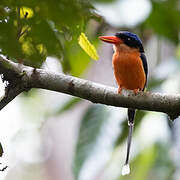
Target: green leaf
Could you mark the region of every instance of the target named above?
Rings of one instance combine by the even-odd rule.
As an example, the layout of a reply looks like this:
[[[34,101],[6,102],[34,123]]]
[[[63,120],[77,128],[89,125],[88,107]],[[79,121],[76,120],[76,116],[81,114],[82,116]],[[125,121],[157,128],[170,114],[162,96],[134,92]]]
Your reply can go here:
[[[93,151],[97,144],[97,140],[100,134],[102,126],[107,121],[109,117],[109,113],[104,105],[93,105],[88,109],[83,118],[81,124],[78,138],[78,142],[77,142],[75,155],[73,163],[73,168],[74,174],[77,180],[80,173],[81,169],[88,158],[93,152]]]
[[[20,43],[17,40],[17,29],[15,28],[13,18],[8,21],[7,22],[3,20],[4,21],[0,22],[0,48],[4,56],[5,55],[10,57],[14,57],[16,59],[21,59],[22,56],[23,58],[23,54],[22,52]]]
[[[70,43],[66,41],[65,44],[65,52],[63,62],[63,66],[64,72],[69,72],[74,76],[79,76],[85,71],[89,64],[90,60],[89,56],[85,53],[82,50],[79,46],[77,42],[77,38],[76,40],[74,40]]]
[[[71,109],[72,108],[76,105],[81,102],[82,99],[75,97],[70,98],[67,102],[66,102],[62,105],[64,106],[62,106],[58,109],[57,109],[55,113],[52,114],[59,115],[64,112]]]
[[[152,80],[152,77],[148,83],[148,88],[146,89],[150,90],[154,90],[153,89],[158,87],[164,82],[165,82],[166,79],[155,79],[153,78]]]
[[[155,159],[157,155],[157,149],[153,144],[153,146],[144,150],[144,152],[143,152],[139,155],[135,161],[136,166],[135,167],[133,171],[134,171],[134,176],[133,176],[135,180],[142,180],[147,179],[149,175],[148,176],[148,171],[150,170],[153,165],[153,164],[155,161]],[[133,169],[133,165],[132,163],[132,167]]]
[[[174,179],[174,173],[176,170],[175,164],[171,156],[170,151],[171,153],[172,144],[170,143],[164,144],[160,143],[156,143],[155,145],[157,150],[157,156],[156,156],[154,164],[151,171],[155,174],[154,180],[156,176],[156,178],[157,180],[161,179],[166,180],[170,180]]]

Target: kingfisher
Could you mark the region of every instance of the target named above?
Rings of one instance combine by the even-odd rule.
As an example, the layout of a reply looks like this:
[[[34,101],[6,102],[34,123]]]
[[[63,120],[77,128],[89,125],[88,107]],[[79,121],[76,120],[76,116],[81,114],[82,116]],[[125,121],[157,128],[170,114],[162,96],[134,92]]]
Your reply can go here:
[[[147,83],[148,68],[147,61],[142,43],[142,42],[139,37],[135,34],[127,31],[119,31],[121,32],[117,32],[114,36],[100,36],[99,39],[105,42],[113,44],[114,53],[112,57],[112,65],[114,70],[114,74],[118,87],[118,93],[120,94],[122,93],[122,89],[131,90],[133,91],[135,95],[140,91],[144,91],[145,88]],[[133,131],[135,114],[136,110],[129,107],[128,112],[128,124],[129,128],[127,144],[127,151],[125,163],[122,169],[122,175],[126,175],[130,173],[129,162],[130,147],[131,145],[132,135]]]

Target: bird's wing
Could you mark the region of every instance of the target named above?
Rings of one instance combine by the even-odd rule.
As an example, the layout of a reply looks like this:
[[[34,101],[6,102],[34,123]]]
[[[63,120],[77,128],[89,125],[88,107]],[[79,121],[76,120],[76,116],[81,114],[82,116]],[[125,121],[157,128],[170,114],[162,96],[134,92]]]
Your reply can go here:
[[[148,67],[147,62],[147,61],[146,57],[144,53],[141,53],[140,57],[142,61],[144,70],[146,77],[146,81],[144,87],[144,89],[147,83]]]

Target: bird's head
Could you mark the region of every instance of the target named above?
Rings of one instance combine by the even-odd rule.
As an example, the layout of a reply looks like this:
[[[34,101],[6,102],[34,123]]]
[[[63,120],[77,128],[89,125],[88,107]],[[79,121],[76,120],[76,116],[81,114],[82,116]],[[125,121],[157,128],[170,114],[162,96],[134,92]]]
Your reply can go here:
[[[114,44],[115,45],[125,44],[127,46],[131,48],[135,48],[139,49],[140,52],[144,52],[144,49],[141,41],[139,37],[135,34],[130,32],[124,31],[120,31],[115,34],[115,36],[100,36],[99,39],[105,42]]]

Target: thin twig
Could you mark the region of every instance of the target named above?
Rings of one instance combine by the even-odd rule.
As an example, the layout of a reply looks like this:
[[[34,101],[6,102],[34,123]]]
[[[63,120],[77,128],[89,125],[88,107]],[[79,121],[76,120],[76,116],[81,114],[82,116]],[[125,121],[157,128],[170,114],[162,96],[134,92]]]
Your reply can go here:
[[[20,19],[20,7],[18,7],[17,10],[17,40],[19,40],[22,28],[21,26]]]

